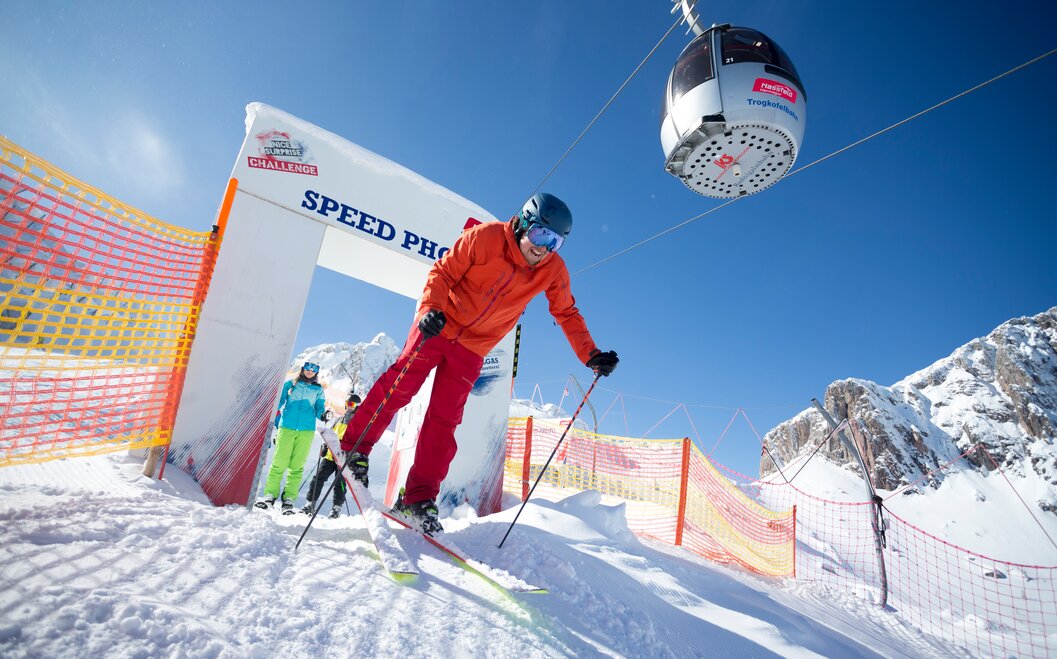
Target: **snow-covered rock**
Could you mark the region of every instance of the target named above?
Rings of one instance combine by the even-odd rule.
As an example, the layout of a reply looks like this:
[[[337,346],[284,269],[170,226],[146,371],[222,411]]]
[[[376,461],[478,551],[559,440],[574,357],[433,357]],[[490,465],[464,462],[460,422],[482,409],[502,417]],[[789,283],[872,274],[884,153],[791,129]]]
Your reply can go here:
[[[837,418],[852,417],[865,428],[864,459],[878,488],[892,490],[932,472],[923,484],[937,487],[950,472],[971,467],[984,473],[999,467],[1016,476],[1036,476],[1050,487],[1034,500],[1038,508],[1057,513],[1057,450],[1054,445],[1057,425],[1057,306],[1036,316],[1011,319],[985,337],[968,342],[948,356],[888,387],[857,378],[833,382],[826,390],[824,406]],[[829,431],[818,412],[808,409],[766,433],[765,444],[780,462],[788,462],[814,449]],[[839,464],[851,464],[854,460],[836,438],[829,440],[818,452]],[[762,477],[776,470],[766,454],[761,460]],[[966,451],[965,461],[958,461],[951,469],[937,470]],[[969,451],[979,444],[987,451]]]
[[[329,401],[340,408],[350,393],[356,393],[363,399],[378,377],[399,357],[400,349],[385,333],[380,333],[369,342],[352,344],[343,342],[318,345],[305,349],[292,360],[289,371],[289,377],[295,377],[301,366],[307,361],[319,364],[320,368],[319,380],[325,387]]]

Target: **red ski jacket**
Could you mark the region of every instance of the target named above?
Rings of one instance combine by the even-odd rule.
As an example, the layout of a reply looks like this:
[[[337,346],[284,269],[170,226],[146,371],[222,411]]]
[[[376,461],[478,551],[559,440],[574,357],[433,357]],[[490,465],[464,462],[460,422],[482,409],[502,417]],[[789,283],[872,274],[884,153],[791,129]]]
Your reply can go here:
[[[447,320],[441,336],[454,340],[478,355],[485,356],[515,325],[529,302],[540,292],[546,292],[550,312],[562,329],[578,358],[585,364],[596,347],[571,293],[569,275],[563,260],[557,253],[549,253],[535,266],[530,266],[520,250],[514,235],[513,223],[488,222],[468,229],[458,238],[449,252],[437,262],[429,273],[418,311],[418,318],[431,308],[443,311]]]

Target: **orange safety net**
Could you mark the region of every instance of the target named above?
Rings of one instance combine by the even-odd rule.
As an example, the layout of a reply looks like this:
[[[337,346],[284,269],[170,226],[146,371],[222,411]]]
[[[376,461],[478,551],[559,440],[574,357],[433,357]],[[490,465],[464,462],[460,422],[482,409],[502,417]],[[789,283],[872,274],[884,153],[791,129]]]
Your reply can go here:
[[[634,533],[684,547],[710,559],[726,563],[735,563],[762,574],[780,576],[794,575],[795,511],[773,512],[746,496],[718,470],[688,439],[639,439],[597,434],[572,427],[532,496],[556,500],[582,490],[595,490],[617,502],[625,502],[628,526]],[[508,425],[507,450],[504,473],[504,490],[525,498],[566,428],[559,422],[529,418],[511,418]]]
[[[864,599],[877,603],[886,599],[887,609],[921,630],[949,643],[949,655],[965,654],[992,657],[1057,657],[1057,565],[1033,565],[992,558],[959,546],[916,526],[885,507],[881,514],[883,571],[878,555],[873,526],[874,504],[863,500],[833,500],[805,491],[811,484],[795,480],[796,471],[785,476],[793,482],[783,481],[778,473],[765,482],[731,471],[728,476],[769,507],[795,507],[801,547],[796,558],[797,581],[813,585],[828,598]],[[936,471],[960,468],[966,455],[984,453],[981,463],[993,466],[992,478],[1002,477],[1000,467],[979,443]],[[854,421],[850,425],[856,443],[863,444],[860,425]],[[885,504],[902,493],[905,488],[889,493],[881,493]],[[1053,540],[1041,532],[1040,543]]]
[[[101,193],[0,137],[0,466],[167,444],[170,437],[199,309],[216,258],[216,233],[189,231],[160,222]]]

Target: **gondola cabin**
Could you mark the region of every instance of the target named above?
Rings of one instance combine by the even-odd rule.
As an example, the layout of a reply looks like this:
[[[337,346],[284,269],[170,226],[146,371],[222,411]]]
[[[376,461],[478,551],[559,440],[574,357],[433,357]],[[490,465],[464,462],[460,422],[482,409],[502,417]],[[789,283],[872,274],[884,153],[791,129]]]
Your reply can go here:
[[[758,192],[772,185],[790,170],[799,152],[806,121],[806,93],[792,62],[779,45],[758,31],[724,24],[712,26],[699,35],[683,50],[670,74],[664,96],[660,136],[666,159],[665,168],[693,191],[709,197],[732,198]]]

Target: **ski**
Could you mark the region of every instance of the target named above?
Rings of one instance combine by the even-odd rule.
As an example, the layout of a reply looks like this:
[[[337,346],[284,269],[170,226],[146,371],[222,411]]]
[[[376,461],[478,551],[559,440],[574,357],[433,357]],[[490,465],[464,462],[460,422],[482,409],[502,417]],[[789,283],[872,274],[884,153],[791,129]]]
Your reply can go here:
[[[493,567],[473,558],[455,545],[446,538],[442,540],[424,533],[409,524],[397,514],[389,510],[384,510],[380,513],[388,519],[417,534],[438,549],[449,556],[454,562],[467,571],[480,577],[494,587],[505,592],[524,594],[549,594],[548,589],[534,586],[502,570]]]
[[[342,471],[342,476],[347,486],[347,491],[364,519],[365,525],[381,561],[394,580],[401,582],[413,579],[419,572],[400,544],[393,530],[389,525],[367,489],[352,477],[351,470],[347,468]],[[337,436],[329,429],[325,429],[320,433],[334,457],[341,455]]]
[[[478,576],[502,592],[525,594],[546,594],[549,590],[531,585],[505,572],[473,558],[446,539],[441,540],[423,533],[399,517],[377,505],[368,490],[352,477],[351,470],[347,468],[341,472],[354,502],[363,516],[369,532],[387,569],[398,580],[417,575],[418,571],[396,538],[396,534],[386,521],[391,520],[409,531],[416,533],[448,556],[458,565],[467,571]],[[339,440],[332,430],[326,429],[320,433],[334,456],[340,455]]]

